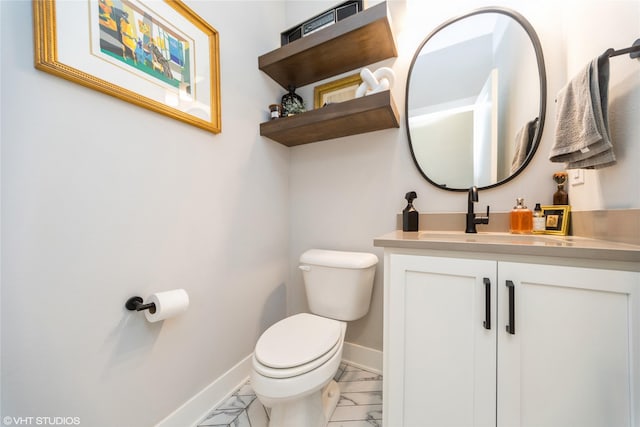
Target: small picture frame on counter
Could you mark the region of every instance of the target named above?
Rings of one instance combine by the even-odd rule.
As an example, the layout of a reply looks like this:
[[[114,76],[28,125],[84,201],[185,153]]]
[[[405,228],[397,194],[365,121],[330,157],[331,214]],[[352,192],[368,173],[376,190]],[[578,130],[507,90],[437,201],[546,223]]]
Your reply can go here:
[[[570,205],[550,205],[548,206],[542,206],[545,219],[545,229],[544,234],[561,235],[568,235],[571,209]]]

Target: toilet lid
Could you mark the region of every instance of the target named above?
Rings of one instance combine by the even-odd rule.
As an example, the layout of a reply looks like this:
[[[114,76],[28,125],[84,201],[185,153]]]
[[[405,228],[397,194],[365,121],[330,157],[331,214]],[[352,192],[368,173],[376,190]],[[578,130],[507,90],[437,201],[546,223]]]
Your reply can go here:
[[[263,333],[256,345],[255,352],[255,357],[261,364],[273,368],[284,369],[306,364],[322,356],[334,347],[340,338],[341,334],[340,322],[330,319],[306,313],[302,313],[284,319],[273,325]]]

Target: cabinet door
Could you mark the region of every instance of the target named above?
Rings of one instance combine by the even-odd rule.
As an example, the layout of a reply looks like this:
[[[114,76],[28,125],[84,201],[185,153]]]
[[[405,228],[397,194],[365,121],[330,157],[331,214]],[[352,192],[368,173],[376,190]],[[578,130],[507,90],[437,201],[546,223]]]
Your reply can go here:
[[[496,338],[495,331],[496,261],[468,260],[393,254],[389,256],[389,273],[385,298],[385,392],[384,425],[394,427],[495,426],[496,384]],[[489,321],[491,329],[486,329],[486,304],[490,305]],[[485,279],[491,285],[485,288]],[[490,292],[486,299],[485,289]]]
[[[634,415],[638,391],[639,357],[637,344],[640,305],[638,301],[640,282],[640,273],[501,262],[498,266],[499,275],[498,296],[499,301],[498,354],[498,426],[509,427],[525,426],[546,427],[578,426],[582,427],[631,426],[640,422]],[[506,331],[510,311],[508,281],[513,283],[515,315],[514,335]]]

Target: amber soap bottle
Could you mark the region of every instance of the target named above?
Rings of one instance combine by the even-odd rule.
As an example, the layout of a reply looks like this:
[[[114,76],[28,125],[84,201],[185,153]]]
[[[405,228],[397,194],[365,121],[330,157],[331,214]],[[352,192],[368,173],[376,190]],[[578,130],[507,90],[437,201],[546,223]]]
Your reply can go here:
[[[533,228],[533,215],[532,211],[525,206],[523,198],[516,198],[517,204],[512,210],[510,214],[510,233],[518,234],[522,234],[531,233]]]

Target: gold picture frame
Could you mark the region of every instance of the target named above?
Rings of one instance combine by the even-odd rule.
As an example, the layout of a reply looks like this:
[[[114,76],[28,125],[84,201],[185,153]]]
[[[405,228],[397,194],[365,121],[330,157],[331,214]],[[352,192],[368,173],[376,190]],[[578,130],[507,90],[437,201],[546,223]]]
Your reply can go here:
[[[545,229],[544,234],[563,235],[567,235],[569,230],[570,214],[571,209],[570,205],[550,205],[541,207],[545,217]]]
[[[117,98],[214,133],[221,132],[219,39],[217,31],[179,0],[121,0],[116,8],[109,0],[93,0],[82,2],[47,0],[33,0],[34,62],[38,69]]]
[[[362,81],[359,73],[345,77],[314,87],[314,108],[317,109],[322,107],[326,104],[346,101],[355,98],[355,94]]]

